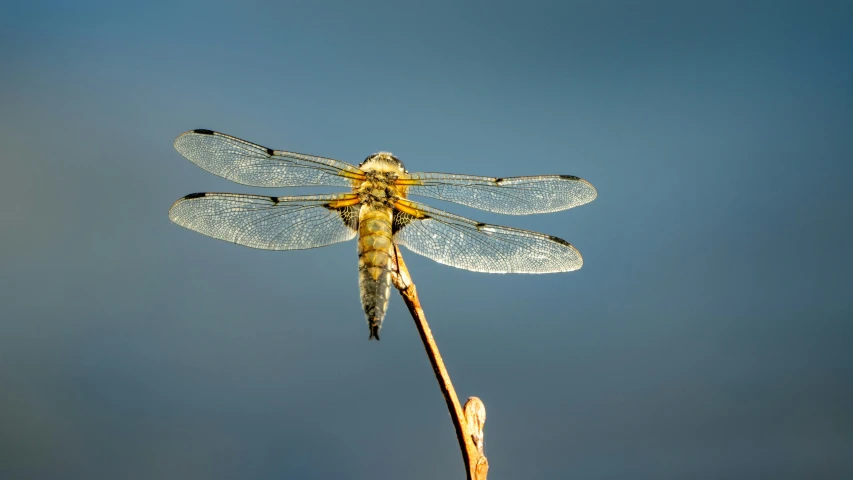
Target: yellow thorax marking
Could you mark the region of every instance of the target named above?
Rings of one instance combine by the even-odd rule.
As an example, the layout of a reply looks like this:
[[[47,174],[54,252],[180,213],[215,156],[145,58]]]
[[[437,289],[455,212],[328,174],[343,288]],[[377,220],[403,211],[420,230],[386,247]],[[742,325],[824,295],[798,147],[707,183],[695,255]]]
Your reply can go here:
[[[407,201],[403,200],[399,200],[395,203],[394,208],[413,217],[418,218],[423,218],[427,216],[423,211],[411,205],[411,203]]]
[[[360,203],[360,200],[357,195],[348,194],[350,195],[343,196],[341,199],[329,202],[328,205],[329,208],[339,208],[356,205]]]

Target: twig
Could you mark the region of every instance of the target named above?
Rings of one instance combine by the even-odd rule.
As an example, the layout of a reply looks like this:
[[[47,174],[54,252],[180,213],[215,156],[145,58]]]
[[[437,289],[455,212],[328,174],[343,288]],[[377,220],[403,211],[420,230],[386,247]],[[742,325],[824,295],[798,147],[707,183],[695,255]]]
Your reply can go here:
[[[485,406],[478,397],[470,397],[466,403],[463,411],[428,324],[418,298],[416,289],[403,260],[399,247],[395,245],[394,272],[393,277],[394,285],[400,292],[416,324],[427,354],[448,407],[466,467],[468,480],[486,480],[488,471],[488,461],[484,454],[484,441],[483,430],[485,419]]]

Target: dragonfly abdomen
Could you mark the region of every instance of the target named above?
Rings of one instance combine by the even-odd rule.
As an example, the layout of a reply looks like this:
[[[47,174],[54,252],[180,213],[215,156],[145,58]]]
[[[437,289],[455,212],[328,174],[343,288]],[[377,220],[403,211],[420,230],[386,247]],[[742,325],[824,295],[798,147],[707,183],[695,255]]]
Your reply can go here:
[[[393,253],[392,234],[392,209],[383,205],[362,205],[359,217],[359,239],[358,243],[359,265],[359,281],[362,304],[366,315],[370,331],[370,339],[379,339],[379,331],[386,312],[389,299],[391,280],[391,257]]]

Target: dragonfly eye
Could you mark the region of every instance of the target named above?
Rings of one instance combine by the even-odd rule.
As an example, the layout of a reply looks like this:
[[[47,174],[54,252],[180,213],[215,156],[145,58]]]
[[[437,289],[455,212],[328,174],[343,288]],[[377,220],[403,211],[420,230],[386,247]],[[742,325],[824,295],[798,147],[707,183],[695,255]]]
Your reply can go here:
[[[399,159],[389,152],[379,152],[367,157],[358,167],[385,166],[391,165],[403,172],[407,173],[404,164]]]
[[[391,159],[397,164],[404,173],[408,173],[402,161],[398,158],[392,155],[391,154]]]

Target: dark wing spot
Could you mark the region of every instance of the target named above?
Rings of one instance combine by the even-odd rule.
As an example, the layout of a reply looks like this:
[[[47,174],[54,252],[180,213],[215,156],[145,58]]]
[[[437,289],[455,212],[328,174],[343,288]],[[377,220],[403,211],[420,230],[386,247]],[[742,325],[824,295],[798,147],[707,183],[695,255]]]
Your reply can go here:
[[[395,234],[411,223],[411,222],[416,220],[412,215],[405,213],[395,209],[393,212],[392,227],[392,235]],[[425,215],[417,219],[418,220],[424,220],[430,218],[429,216]]]
[[[504,180],[504,178],[496,178],[495,181],[496,184],[501,184]]]
[[[266,148],[267,154],[271,156],[275,155],[274,154],[274,150],[270,148]]]
[[[205,197],[208,194],[204,192],[199,192],[201,193],[193,193],[186,196],[182,198],[186,200],[190,199],[193,199]]]
[[[358,221],[360,208],[358,205],[334,208],[328,204],[322,205],[329,210],[336,212],[339,214],[344,224],[352,230],[357,231],[358,229]]]
[[[571,246],[572,245],[568,242],[558,237],[549,235],[549,239],[557,243],[567,246]]]
[[[488,225],[484,223],[477,223],[475,227],[479,229],[486,226]]]
[[[274,203],[272,204],[277,205],[279,202],[279,197],[275,196],[273,196],[269,199]]]
[[[213,135],[215,132],[211,130],[205,129],[196,129],[192,131],[197,134],[208,135]]]
[[[562,179],[573,180],[581,180],[579,177],[570,175],[560,175],[558,176]]]
[[[358,205],[354,205],[352,206],[348,206],[341,210],[341,215],[342,219],[347,226],[356,232],[358,229],[360,206]]]

